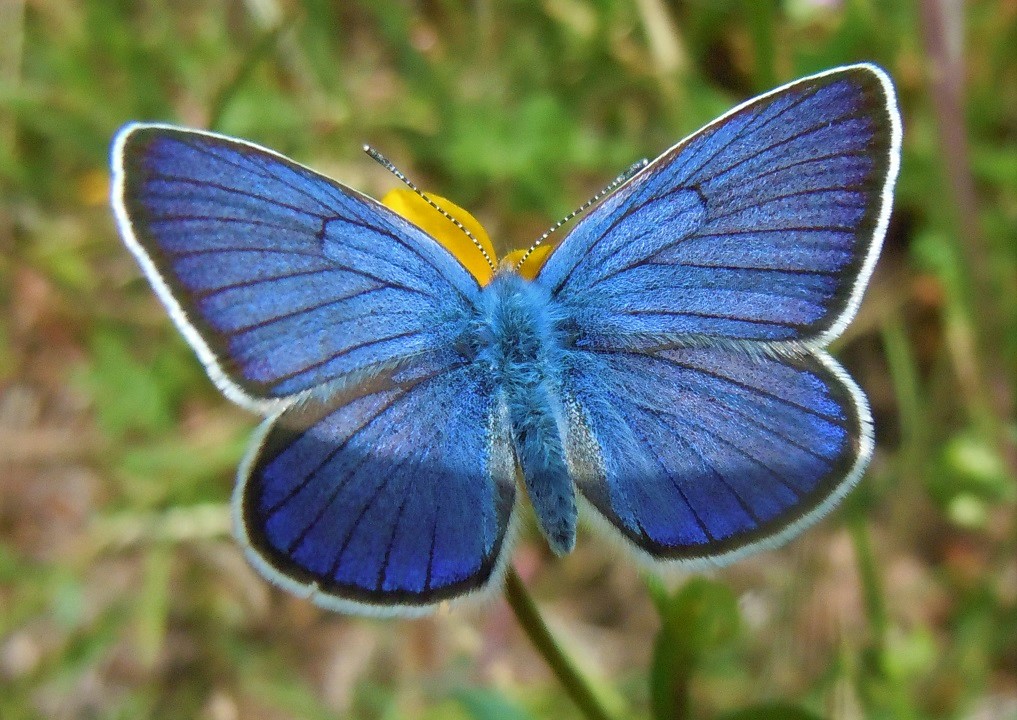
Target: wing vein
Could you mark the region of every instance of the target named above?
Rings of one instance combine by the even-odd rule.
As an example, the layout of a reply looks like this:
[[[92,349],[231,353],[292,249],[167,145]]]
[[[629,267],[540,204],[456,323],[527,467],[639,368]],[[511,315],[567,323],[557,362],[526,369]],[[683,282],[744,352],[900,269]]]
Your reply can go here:
[[[203,152],[222,162],[230,165],[244,172],[249,172],[253,174],[280,184],[302,195],[316,204],[331,211],[336,210],[326,205],[320,198],[316,197],[304,189],[297,186],[279,176],[272,173],[266,168],[261,166],[247,167],[218,153],[210,146],[206,145],[199,147],[194,143],[188,140],[181,140],[182,143],[199,152]],[[330,190],[334,189],[334,182],[325,177],[308,169],[304,171],[311,173],[318,182],[318,186],[328,186]],[[281,162],[285,168],[300,174],[298,170],[280,157],[269,157],[274,162]],[[258,152],[254,157],[261,159],[264,155]]]
[[[684,178],[688,179],[698,174],[722,153],[743,137],[747,131],[757,132],[762,130],[789,111],[797,107],[818,93],[819,88],[811,88],[810,92],[804,93],[802,97],[796,99],[759,125],[754,125],[755,118],[748,121],[734,133],[734,135],[730,138],[693,170],[683,169],[682,173]],[[718,132],[722,126],[715,126]],[[748,112],[750,108],[745,108],[744,112]],[[770,108],[767,104],[764,108]]]
[[[149,182],[157,180],[184,185],[200,189],[213,188],[230,195],[245,197],[270,205],[287,209],[300,214],[324,219],[328,216],[318,212],[313,212],[304,208],[277,200],[270,197],[238,188],[211,181],[153,172],[148,177]],[[176,197],[179,193],[169,192],[168,188],[163,192],[152,192],[153,196]]]
[[[735,169],[742,164],[753,160],[764,154],[772,151],[837,124],[845,121],[843,116],[834,120],[828,120],[820,125],[813,125],[804,130],[797,132],[770,145],[757,150],[751,154],[739,160],[731,166],[699,181],[703,184],[709,183],[731,170]]]

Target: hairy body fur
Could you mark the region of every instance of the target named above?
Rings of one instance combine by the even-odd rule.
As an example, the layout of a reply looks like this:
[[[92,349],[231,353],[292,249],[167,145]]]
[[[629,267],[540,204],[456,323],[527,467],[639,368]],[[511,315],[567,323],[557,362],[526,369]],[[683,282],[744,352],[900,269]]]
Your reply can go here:
[[[563,329],[564,318],[544,289],[507,269],[499,273],[481,295],[478,315],[468,328],[462,345],[491,371],[497,387],[501,388],[508,408],[513,445],[531,502],[542,530],[556,554],[565,554],[573,548],[576,536],[577,506],[575,487],[565,463],[565,418],[560,389],[560,374],[567,335]]]

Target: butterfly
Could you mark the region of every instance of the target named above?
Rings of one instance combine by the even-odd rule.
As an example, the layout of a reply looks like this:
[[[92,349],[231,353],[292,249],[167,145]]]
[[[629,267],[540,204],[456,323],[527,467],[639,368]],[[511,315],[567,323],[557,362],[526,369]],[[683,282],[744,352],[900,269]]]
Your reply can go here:
[[[659,564],[721,564],[786,541],[830,510],[861,477],[873,453],[873,426],[865,395],[825,349],[854,317],[886,232],[900,157],[901,123],[892,84],[883,69],[859,63],[808,76],[743,103],[664,152],[601,200],[525,275],[509,263],[478,275],[431,234],[379,202],[263,147],[214,133],[157,124],[130,123],[118,132],[112,146],[112,205],[120,233],[171,316],[219,388],[232,400],[265,416],[240,467],[233,502],[235,532],[251,562],[267,579],[326,608],[363,614],[412,615],[499,586],[517,530],[523,493],[550,548],[561,556],[574,548],[580,514],[643,560]]]

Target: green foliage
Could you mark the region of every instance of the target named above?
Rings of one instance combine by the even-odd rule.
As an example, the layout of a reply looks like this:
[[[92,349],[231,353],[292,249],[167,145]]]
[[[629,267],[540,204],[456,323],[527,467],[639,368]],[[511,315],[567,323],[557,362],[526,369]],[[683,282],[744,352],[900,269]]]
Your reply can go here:
[[[655,641],[650,678],[652,705],[655,720],[682,720],[691,716],[689,707],[690,685],[694,676],[713,655],[724,651],[736,636],[739,628],[739,614],[735,594],[725,585],[702,577],[690,581],[672,597],[663,596],[657,591],[656,603],[661,617],[661,629]]]
[[[485,221],[500,251],[525,245],[635,160],[654,155],[751,94],[810,72],[862,59],[885,65],[899,87],[905,122],[904,160],[890,233],[861,314],[835,348],[872,399],[879,446],[870,472],[839,513],[786,550],[742,562],[708,580],[693,577],[672,594],[653,585],[655,607],[637,602],[629,561],[585,534],[572,558],[549,561],[524,537],[522,549],[557,635],[576,635],[580,663],[635,718],[1005,718],[1017,704],[1017,474],[1017,299],[1017,31],[1012,3],[843,0],[596,0],[433,2],[282,0],[237,1],[11,0],[0,4],[0,581],[0,715],[4,718],[465,718],[580,717],[522,639],[506,630],[499,603],[419,621],[377,622],[332,616],[272,590],[253,575],[227,535],[230,485],[254,421],[221,399],[149,290],[116,234],[107,209],[108,141],[129,120],[160,120],[212,128],[269,145],[377,197],[396,182],[359,153],[363,141],[377,145],[421,185],[463,205]],[[963,107],[944,105],[927,10],[938,5],[963,8],[945,27],[952,47],[963,49]]]
[[[459,701],[471,720],[532,720],[534,716],[515,704],[507,700],[500,693],[477,688],[463,689],[456,694]]]
[[[92,362],[83,382],[93,398],[98,422],[102,430],[110,436],[123,437],[133,432],[153,435],[170,431],[178,418],[178,406],[183,396],[183,381],[189,378],[187,368],[179,365],[180,354],[172,355],[164,349],[157,350],[156,358],[141,360],[133,350],[137,341],[117,332],[99,327],[95,329],[91,337],[89,350]]]
[[[717,720],[822,720],[820,716],[795,706],[775,703],[748,707],[720,716]]]

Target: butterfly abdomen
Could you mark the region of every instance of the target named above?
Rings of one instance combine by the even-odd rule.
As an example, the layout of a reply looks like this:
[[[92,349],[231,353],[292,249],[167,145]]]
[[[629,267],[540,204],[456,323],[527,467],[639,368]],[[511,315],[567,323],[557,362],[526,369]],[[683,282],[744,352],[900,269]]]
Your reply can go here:
[[[523,474],[527,491],[541,528],[553,550],[560,555],[569,552],[575,544],[577,515],[575,489],[567,471],[562,440],[564,424],[559,377],[563,347],[559,320],[547,292],[513,272],[502,272],[483,292],[480,314],[471,332],[478,361],[488,365],[508,407],[515,452]]]

